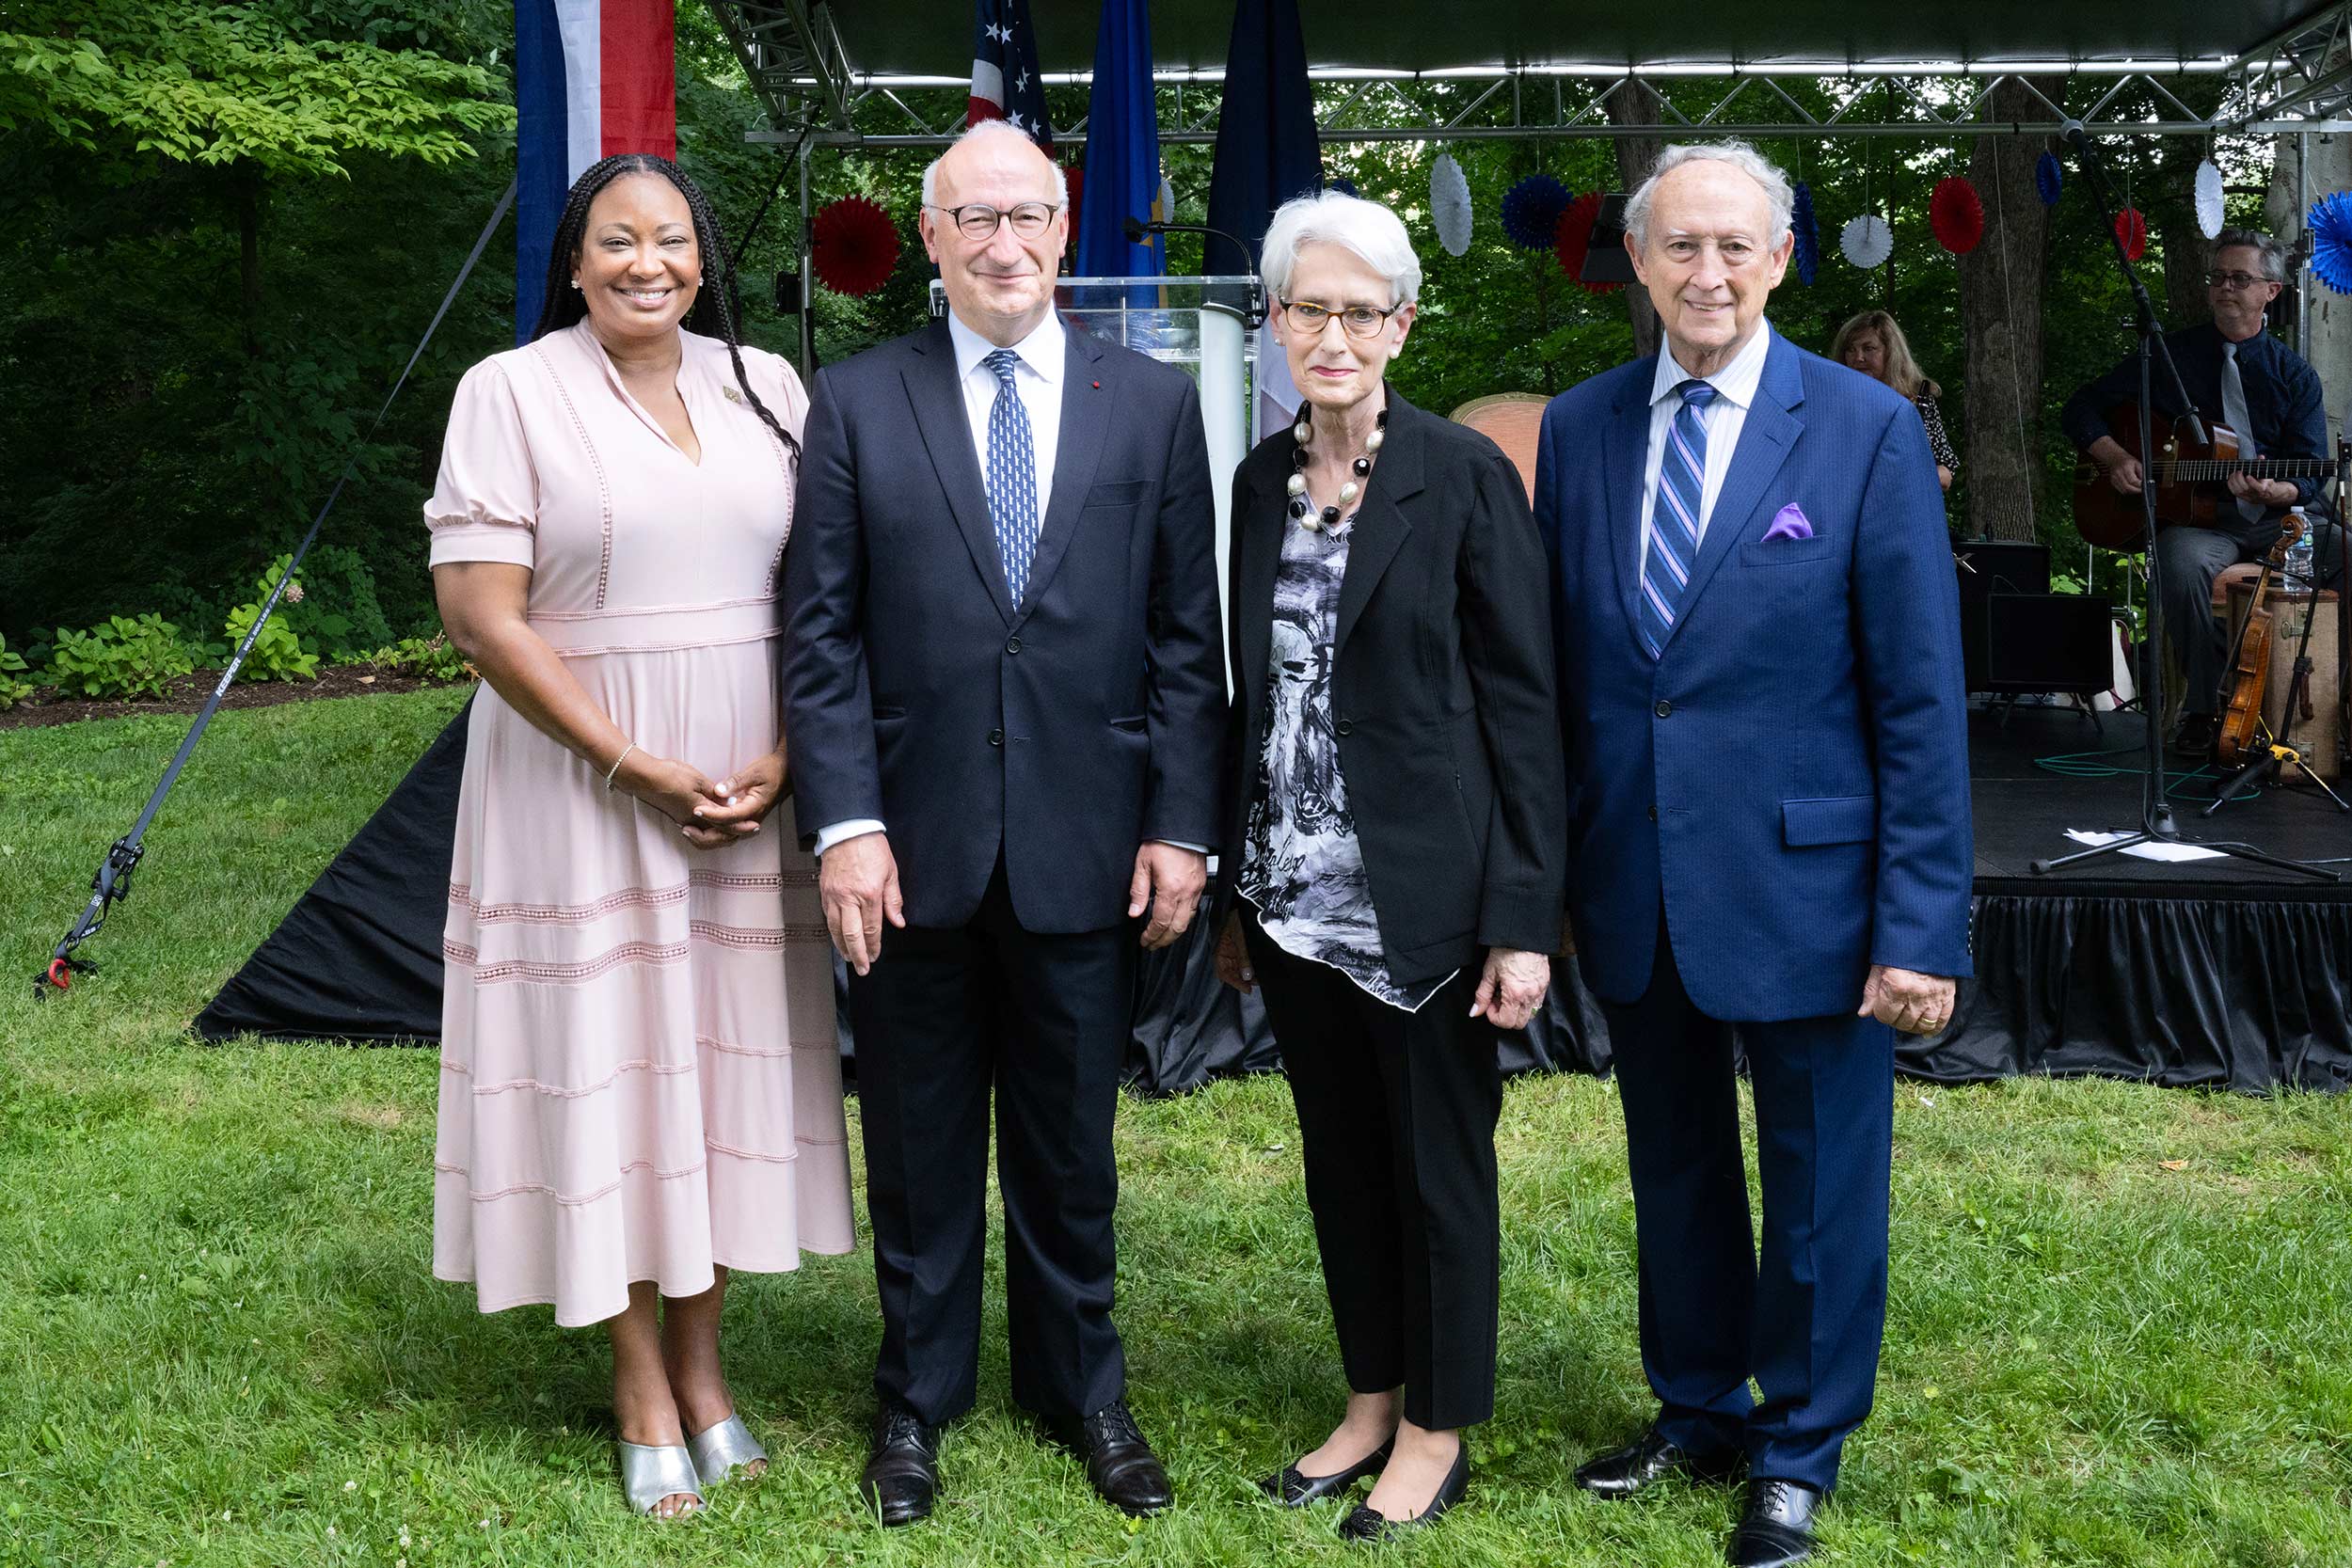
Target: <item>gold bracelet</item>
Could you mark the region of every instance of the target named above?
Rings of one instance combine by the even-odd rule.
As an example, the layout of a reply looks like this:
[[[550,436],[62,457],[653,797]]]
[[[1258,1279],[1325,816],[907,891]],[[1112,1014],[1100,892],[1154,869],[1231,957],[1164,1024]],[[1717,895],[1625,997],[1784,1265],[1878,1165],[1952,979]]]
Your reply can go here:
[[[625,749],[604,777],[605,785],[609,793],[614,788],[613,781],[622,763],[637,749],[632,741]]]

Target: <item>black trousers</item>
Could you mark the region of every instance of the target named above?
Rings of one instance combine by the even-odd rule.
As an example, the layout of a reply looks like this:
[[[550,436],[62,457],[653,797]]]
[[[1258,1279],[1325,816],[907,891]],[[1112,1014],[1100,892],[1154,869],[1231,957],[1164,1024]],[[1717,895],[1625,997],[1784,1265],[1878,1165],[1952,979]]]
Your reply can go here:
[[[1298,1113],[1307,1189],[1344,1372],[1352,1391],[1371,1393],[1404,1386],[1404,1417],[1428,1430],[1475,1425],[1493,1414],[1499,1307],[1499,1199],[1494,1134],[1502,1100],[1496,1030],[1468,1016],[1478,973],[1465,970],[1413,1014],[1379,1002],[1335,968],[1284,953],[1244,910],[1248,950]]]
[[[1132,1006],[1136,941],[1131,926],[1073,935],[1040,935],[1019,927],[999,864],[975,918],[962,927],[886,930],[880,961],[849,984],[876,1271],[884,1326],[874,1379],[879,1395],[909,1404],[926,1423],[945,1423],[974,1403],[980,1315],[991,1096],[994,1092],[998,1179],[1006,1217],[1006,1267],[1011,1391],[1020,1404],[1055,1421],[1086,1418],[1123,1396],[1124,1354],[1111,1318],[1115,1270],[1113,1121]]]

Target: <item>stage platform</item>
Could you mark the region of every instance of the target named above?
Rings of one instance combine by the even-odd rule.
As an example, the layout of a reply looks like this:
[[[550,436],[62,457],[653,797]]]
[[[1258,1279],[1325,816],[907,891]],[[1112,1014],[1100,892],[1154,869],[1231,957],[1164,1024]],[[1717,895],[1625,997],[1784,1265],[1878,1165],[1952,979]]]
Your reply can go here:
[[[2236,858],[2168,864],[2120,855],[2037,877],[2028,863],[2077,849],[2066,830],[2126,831],[2138,826],[2144,733],[2137,714],[2106,714],[2102,729],[2070,709],[2017,707],[2003,721],[1990,711],[1970,716],[1972,801],[1977,856],[1973,942],[1978,976],[1964,988],[1953,1028],[1932,1040],[1906,1043],[1899,1056],[1905,1072],[1940,1081],[1975,1081],[2028,1072],[2108,1075],[2256,1092],[2277,1085],[2335,1090],[2352,1083],[2352,819],[2309,784],[2267,790],[2201,817],[2221,782],[2214,770],[2167,754],[2169,795],[2184,834],[2207,841],[2233,840],[2284,859],[2327,863],[2346,880],[2329,883]]]

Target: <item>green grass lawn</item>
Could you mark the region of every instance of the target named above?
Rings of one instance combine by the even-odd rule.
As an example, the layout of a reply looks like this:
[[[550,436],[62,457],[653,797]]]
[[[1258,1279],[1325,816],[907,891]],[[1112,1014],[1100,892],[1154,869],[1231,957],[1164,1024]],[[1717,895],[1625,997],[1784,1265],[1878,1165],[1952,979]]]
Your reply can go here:
[[[854,1504],[877,1323],[868,1259],[814,1259],[797,1275],[739,1280],[727,1328],[737,1398],[776,1465],[683,1527],[627,1515],[613,1477],[601,1335],[557,1332],[544,1307],[486,1318],[427,1272],[435,1064],[428,1051],[195,1044],[183,1028],[462,702],[447,690],[224,714],[153,832],[136,894],[90,948],[104,973],[37,1007],[28,982],[78,907],[103,847],[127,828],[184,725],[156,718],[0,734],[0,1563],[1246,1563],[1352,1560],[1329,1510],[1289,1515],[1256,1498],[1250,1481],[1321,1439],[1342,1394],[1298,1172],[1296,1126],[1279,1080],[1221,1084],[1189,1099],[1121,1107],[1121,1309],[1138,1418],[1169,1463],[1181,1500],[1168,1516],[1132,1525],[1093,1500],[1074,1462],[1039,1442],[1005,1395],[1000,1282],[993,1279],[980,1407],[948,1434],[940,1514],[917,1529],[883,1533]],[[2352,1564],[2352,1101],[2234,1099],[2106,1084],[2018,1083],[1973,1090],[1898,1089],[1893,1302],[1877,1413],[1856,1440],[1824,1529],[1828,1560],[1852,1563]],[[1501,1128],[1505,1222],[1500,1415],[1475,1435],[1472,1500],[1427,1540],[1384,1554],[1436,1562],[1698,1565],[1718,1561],[1729,1495],[1681,1487],[1626,1505],[1586,1501],[1567,1480],[1586,1450],[1631,1433],[1649,1414],[1635,1349],[1632,1224],[1612,1085],[1560,1077],[1514,1084]]]

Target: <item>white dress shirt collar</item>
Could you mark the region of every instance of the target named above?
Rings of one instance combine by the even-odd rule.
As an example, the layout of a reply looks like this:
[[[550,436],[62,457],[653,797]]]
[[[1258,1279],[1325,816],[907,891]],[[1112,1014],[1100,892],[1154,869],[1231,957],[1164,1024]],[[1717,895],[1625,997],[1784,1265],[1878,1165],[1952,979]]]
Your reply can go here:
[[[1752,407],[1758,389],[1772,334],[1768,321],[1759,320],[1757,329],[1728,363],[1711,376],[1694,377],[1676,361],[1670,342],[1661,342],[1653,382],[1652,405],[1673,394],[1675,388],[1688,379],[1702,379],[1713,386],[1718,396],[1732,403],[1744,411]]]
[[[1049,387],[1058,387],[1064,372],[1067,346],[1065,330],[1057,311],[1049,311],[1032,331],[1011,347],[1026,367],[1040,376]],[[968,376],[996,346],[961,320],[951,309],[946,315],[959,380]]]

